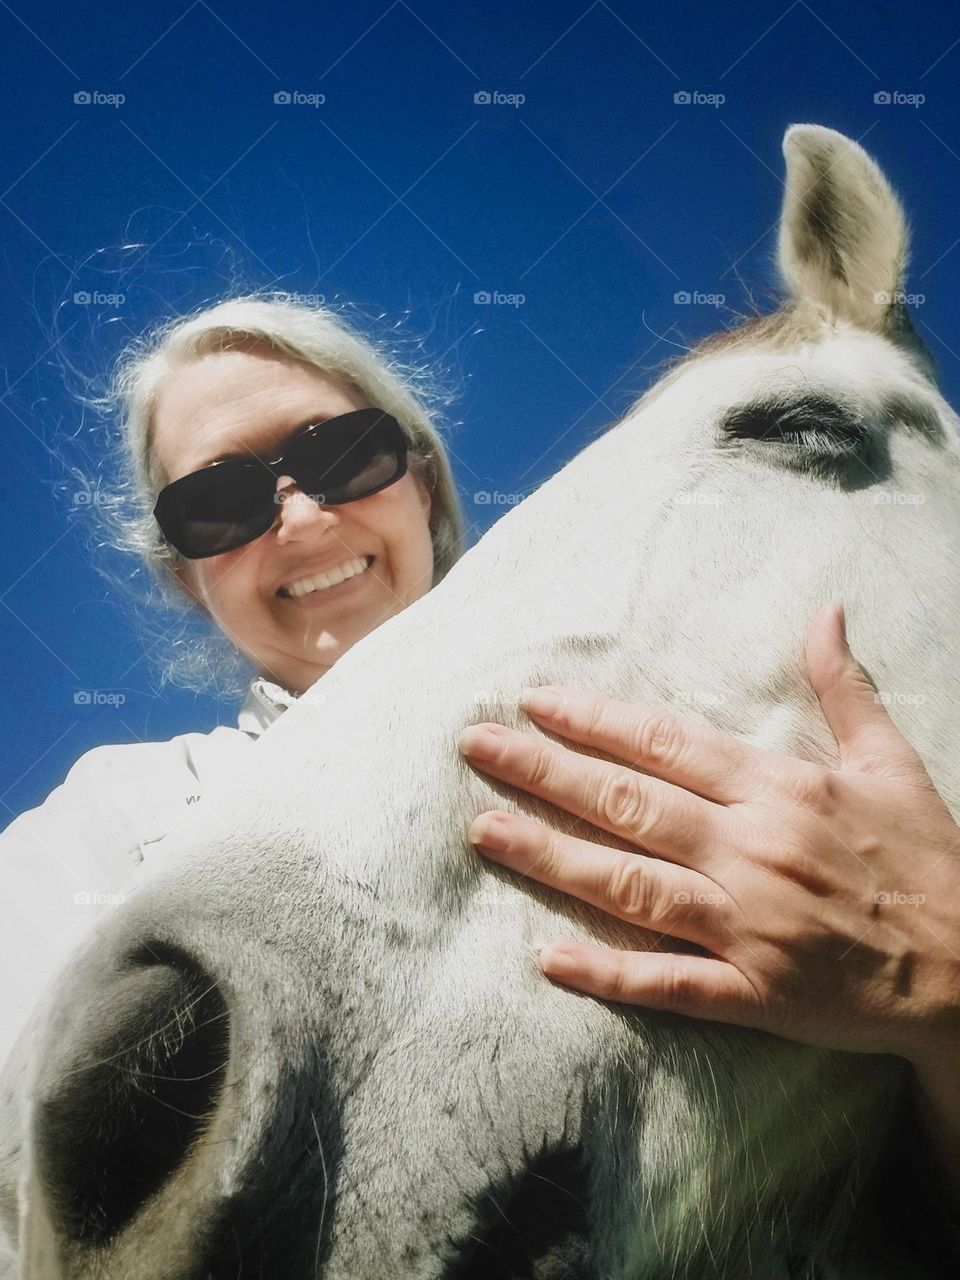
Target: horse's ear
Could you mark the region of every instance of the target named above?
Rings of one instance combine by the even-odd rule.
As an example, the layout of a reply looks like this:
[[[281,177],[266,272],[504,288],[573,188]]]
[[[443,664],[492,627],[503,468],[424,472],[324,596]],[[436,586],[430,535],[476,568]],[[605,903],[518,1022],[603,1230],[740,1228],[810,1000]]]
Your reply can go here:
[[[786,183],[779,238],[779,265],[788,288],[797,302],[811,304],[834,320],[845,320],[870,329],[895,329],[902,320],[902,288],[909,244],[903,210],[880,169],[857,143],[835,131],[817,125],[794,125],[787,130],[783,143],[786,166]]]

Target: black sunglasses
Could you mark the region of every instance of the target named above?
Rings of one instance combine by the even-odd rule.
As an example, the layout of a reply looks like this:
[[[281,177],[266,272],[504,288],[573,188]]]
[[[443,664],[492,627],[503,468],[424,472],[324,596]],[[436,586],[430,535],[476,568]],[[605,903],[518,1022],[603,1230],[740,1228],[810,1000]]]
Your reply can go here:
[[[168,485],[160,493],[153,513],[167,542],[188,559],[201,559],[233,550],[260,537],[273,526],[284,495],[277,493],[276,482],[280,475],[292,475],[302,493],[322,505],[342,505],[376,493],[401,479],[407,470],[407,439],[398,421],[383,410],[366,407],[308,427],[291,441],[283,455],[273,461],[230,459],[211,464]]]

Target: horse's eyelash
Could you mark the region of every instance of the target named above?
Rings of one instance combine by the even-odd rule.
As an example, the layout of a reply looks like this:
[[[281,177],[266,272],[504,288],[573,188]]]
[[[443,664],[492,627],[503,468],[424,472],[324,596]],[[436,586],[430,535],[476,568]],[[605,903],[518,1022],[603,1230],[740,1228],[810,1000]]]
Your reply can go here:
[[[825,397],[812,396],[788,402],[767,402],[737,406],[727,412],[720,424],[725,435],[732,438],[799,443],[804,437],[829,441],[836,447],[855,448],[867,439],[867,430],[863,423],[842,405]]]

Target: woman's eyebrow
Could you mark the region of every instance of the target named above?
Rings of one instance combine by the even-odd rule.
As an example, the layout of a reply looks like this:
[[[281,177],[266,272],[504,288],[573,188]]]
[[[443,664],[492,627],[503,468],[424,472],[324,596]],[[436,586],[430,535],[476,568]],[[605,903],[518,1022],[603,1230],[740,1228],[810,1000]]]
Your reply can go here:
[[[200,464],[194,469],[201,469],[219,462],[234,460],[255,460],[265,461],[283,454],[284,450],[295,437],[311,426],[330,421],[337,415],[321,412],[304,418],[295,425],[287,429],[279,441],[261,449],[241,448],[218,453]]]

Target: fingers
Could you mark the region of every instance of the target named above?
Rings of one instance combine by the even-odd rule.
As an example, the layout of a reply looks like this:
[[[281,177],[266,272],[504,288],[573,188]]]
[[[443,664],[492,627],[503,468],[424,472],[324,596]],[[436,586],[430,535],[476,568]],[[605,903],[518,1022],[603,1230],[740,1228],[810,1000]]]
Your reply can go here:
[[[549,686],[524,692],[520,703],[532,718],[552,732],[590,746],[706,798],[726,804],[740,799],[751,786],[759,754],[735,737],[656,708],[641,707],[594,692],[562,687]],[[555,704],[552,710],[546,705],[549,700]]]
[[[715,951],[722,950],[727,942],[730,919],[736,908],[717,883],[696,872],[649,857],[608,848],[556,832],[552,828],[520,816],[492,811],[478,816],[467,835],[482,853],[508,868],[578,898],[624,921],[656,932],[691,941]]]
[[[752,985],[734,966],[724,960],[678,954],[624,951],[574,942],[560,942],[546,947],[540,954],[540,968],[549,978],[601,999],[673,1012],[695,1018],[766,1029],[763,1007]]]
[[[539,736],[517,732],[498,725],[486,724],[465,728],[459,745],[466,758],[485,772],[559,806],[598,827],[653,852],[682,861],[697,862],[717,839],[717,817],[723,815],[723,810],[700,797],[628,768],[574,752]]]
[[[834,602],[821,608],[814,617],[808,633],[806,659],[808,675],[840,750],[845,766],[896,775],[925,773],[919,757],[900,732],[887,711],[882,698],[848,647],[842,603]]]

